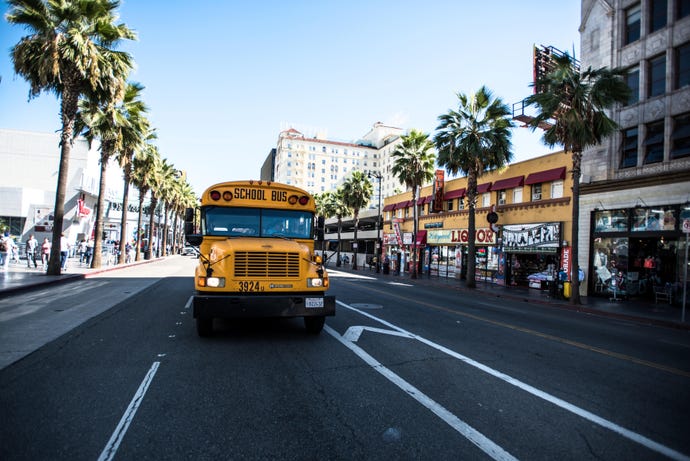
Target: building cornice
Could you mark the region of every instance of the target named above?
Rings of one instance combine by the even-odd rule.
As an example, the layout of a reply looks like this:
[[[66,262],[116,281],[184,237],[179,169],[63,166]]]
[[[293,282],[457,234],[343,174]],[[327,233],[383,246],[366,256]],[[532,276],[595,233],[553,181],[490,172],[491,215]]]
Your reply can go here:
[[[629,178],[601,181],[587,184],[585,183],[580,185],[580,194],[584,195],[615,191],[619,191],[623,189],[632,189],[665,185],[684,182],[690,182],[690,170],[682,170],[680,171],[668,172],[659,174],[633,177]]]

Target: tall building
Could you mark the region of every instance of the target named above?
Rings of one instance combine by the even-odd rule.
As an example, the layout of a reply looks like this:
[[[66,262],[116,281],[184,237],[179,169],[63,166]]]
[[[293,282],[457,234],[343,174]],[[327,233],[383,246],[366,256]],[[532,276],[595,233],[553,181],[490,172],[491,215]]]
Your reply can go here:
[[[660,286],[678,293],[684,270],[684,239],[681,220],[690,209],[690,0],[583,0],[581,4],[581,68],[623,68],[632,92],[628,103],[613,110],[612,117],[619,125],[619,132],[583,153],[580,206],[579,266],[589,268],[588,283],[582,288],[592,295],[602,290],[612,273],[623,273],[632,295],[648,295]]]
[[[318,134],[312,137],[306,135],[294,128],[290,128],[280,132],[276,149],[269,154],[262,169],[262,178],[267,178],[266,165],[273,164],[274,181],[299,186],[311,193],[319,193],[336,190],[353,171],[374,172],[382,175],[381,192],[383,197],[405,189],[391,173],[393,164],[390,157],[404,132],[401,128],[391,127],[378,122],[361,138],[352,142],[345,142],[326,139]],[[378,200],[378,185],[374,179],[374,195],[372,205]]]

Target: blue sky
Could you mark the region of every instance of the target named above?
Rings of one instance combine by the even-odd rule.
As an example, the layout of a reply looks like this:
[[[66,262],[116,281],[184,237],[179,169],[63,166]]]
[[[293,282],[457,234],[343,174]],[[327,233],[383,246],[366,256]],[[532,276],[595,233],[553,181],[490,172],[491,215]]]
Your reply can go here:
[[[511,106],[531,93],[533,45],[549,45],[579,55],[580,1],[453,0],[327,1],[124,0],[120,8],[120,20],[138,33],[138,41],[124,43],[120,48],[131,53],[137,65],[130,78],[146,87],[142,97],[150,109],[149,117],[159,136],[156,142],[163,156],[180,169],[188,171],[188,179],[198,194],[211,183],[227,180],[258,179],[261,165],[276,143],[280,130],[288,124],[306,130],[326,131],[329,139],[352,141],[365,134],[376,121],[406,129],[417,128],[433,136],[440,115],[457,106],[456,93],[472,93],[484,84]],[[9,6],[3,1],[0,6],[3,17],[0,26],[0,128],[53,132],[60,128],[59,105],[54,94],[45,93],[28,102],[28,85],[14,73],[9,50],[27,32],[3,20]],[[513,129],[514,162],[552,152],[540,142],[540,134],[522,127]]]

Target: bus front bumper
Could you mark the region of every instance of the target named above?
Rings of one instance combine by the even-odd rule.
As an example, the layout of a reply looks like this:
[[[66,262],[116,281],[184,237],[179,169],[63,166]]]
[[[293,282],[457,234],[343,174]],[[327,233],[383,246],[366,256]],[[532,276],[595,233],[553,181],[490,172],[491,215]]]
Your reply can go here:
[[[268,296],[258,295],[254,296],[234,295],[211,295],[197,293],[193,298],[193,312],[194,318],[239,318],[262,317],[294,317],[335,316],[335,296],[330,296],[319,294],[272,295]]]

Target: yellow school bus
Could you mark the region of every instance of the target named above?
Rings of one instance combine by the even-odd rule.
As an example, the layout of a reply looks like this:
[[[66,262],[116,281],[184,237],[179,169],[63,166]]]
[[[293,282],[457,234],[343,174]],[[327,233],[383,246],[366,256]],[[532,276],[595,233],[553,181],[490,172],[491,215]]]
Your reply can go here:
[[[214,318],[268,317],[303,317],[306,331],[317,334],[322,330],[326,316],[335,315],[335,297],[326,295],[330,280],[320,257],[314,251],[316,228],[314,198],[304,190],[288,185],[264,181],[232,181],[210,186],[201,197],[199,214],[192,209],[187,210],[185,218],[186,241],[198,249],[199,263],[195,270],[195,294],[193,298],[193,312],[199,336],[212,335]]]

